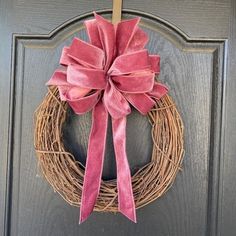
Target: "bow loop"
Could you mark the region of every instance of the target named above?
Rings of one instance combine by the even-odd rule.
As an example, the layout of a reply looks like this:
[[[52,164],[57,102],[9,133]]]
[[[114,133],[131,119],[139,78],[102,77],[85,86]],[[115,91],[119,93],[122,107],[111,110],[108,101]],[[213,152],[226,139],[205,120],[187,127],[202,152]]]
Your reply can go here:
[[[71,45],[67,50],[67,54],[69,58],[74,59],[72,60],[77,61],[77,63],[85,67],[93,68],[98,69],[103,69],[105,57],[103,50],[102,50],[99,48],[88,43],[77,38],[74,38]]]
[[[83,114],[93,109],[96,104],[98,103],[100,96],[100,91],[98,91],[90,95],[82,97],[83,98],[73,99],[67,99],[67,100],[69,104],[72,108],[76,114]]]
[[[105,67],[105,71],[107,71],[112,62],[115,52],[115,46],[116,42],[115,37],[115,30],[113,24],[103,18],[95,13],[95,18],[97,21],[99,34],[102,46],[105,53],[106,58]]]
[[[152,91],[149,92],[148,95],[158,100],[162,97],[168,92],[168,88],[164,85],[160,83],[156,82],[155,81]]]
[[[154,73],[159,74],[160,72],[160,56],[158,55],[149,55],[149,60],[151,67],[151,69]]]
[[[140,18],[134,18],[134,19],[122,21],[118,23],[116,30],[116,37],[117,51],[117,55],[119,55],[124,54],[127,50],[132,39],[137,30],[139,21],[140,21]]]
[[[102,45],[101,39],[100,39],[98,27],[96,18],[91,20],[88,20],[84,22],[86,28],[90,43],[95,46],[102,49],[103,48]]]
[[[116,30],[117,51],[117,55],[120,55],[125,53],[129,53],[134,51],[138,51],[144,48],[148,40],[148,38],[145,32],[141,30],[138,26],[139,21],[140,23],[140,17],[132,19],[122,21],[118,23]]]
[[[105,73],[103,70],[97,69],[84,68],[80,66],[76,65],[69,65],[67,71],[67,80],[69,83],[80,87],[92,89],[96,89],[100,90],[101,89],[105,89],[106,84],[107,82],[105,78]]]
[[[150,61],[147,50],[146,49],[139,51],[130,53],[128,54],[123,54],[117,57],[114,61],[108,72],[109,75],[113,76],[118,75],[122,75],[132,73],[141,72],[145,70],[149,70],[151,67]]]
[[[141,114],[146,115],[152,108],[155,104],[155,102],[151,97],[144,93],[139,93],[141,94],[126,94],[125,96],[126,98]]]
[[[139,74],[139,73],[127,75],[115,76],[112,77],[112,81],[113,81],[115,85],[118,90],[124,93],[143,93],[152,91],[152,90],[154,83],[155,74],[151,72],[144,72]]]

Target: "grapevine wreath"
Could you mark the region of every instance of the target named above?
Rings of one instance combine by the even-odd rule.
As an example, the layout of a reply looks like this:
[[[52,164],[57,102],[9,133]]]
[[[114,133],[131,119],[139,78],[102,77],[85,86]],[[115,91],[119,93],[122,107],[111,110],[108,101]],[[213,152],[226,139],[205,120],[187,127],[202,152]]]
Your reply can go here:
[[[35,113],[35,147],[38,158],[39,164],[46,179],[52,186],[66,201],[75,206],[80,206],[80,222],[84,221],[93,211],[121,212],[132,221],[136,222],[136,214],[135,209],[146,205],[164,194],[171,186],[181,165],[183,157],[183,126],[181,118],[173,101],[167,93],[168,89],[156,79],[160,69],[160,59],[158,55],[150,55],[145,47],[149,37],[138,26],[140,18],[126,20],[113,24],[94,12],[94,19],[84,21],[89,39],[89,43],[74,37],[71,45],[63,49],[60,61],[61,66],[54,73],[48,83],[48,93]],[[144,166],[131,176],[126,154],[126,117],[131,111],[130,104],[142,114],[147,116],[152,127],[152,134],[153,146],[151,162]],[[62,127],[66,117],[69,105],[77,115],[92,111],[92,122],[87,153],[86,167],[76,160],[72,154],[66,150],[63,144],[63,136]],[[109,114],[111,116],[114,147],[117,167],[117,179],[105,181],[101,179],[102,168],[105,149],[107,122]]]

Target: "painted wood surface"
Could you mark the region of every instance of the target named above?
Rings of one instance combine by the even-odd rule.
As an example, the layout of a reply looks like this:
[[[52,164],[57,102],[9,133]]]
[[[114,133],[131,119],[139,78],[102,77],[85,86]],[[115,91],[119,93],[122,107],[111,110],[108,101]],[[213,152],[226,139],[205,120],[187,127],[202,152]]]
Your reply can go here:
[[[138,16],[142,17],[141,26],[150,36],[148,48],[151,52],[161,54],[161,71],[160,80],[167,84],[181,114],[185,125],[185,158],[183,164],[183,171],[179,173],[173,186],[165,195],[151,204],[137,211],[138,223],[133,224],[119,214],[95,213],[82,225],[78,225],[79,209],[69,206],[45,181],[37,167],[37,161],[33,146],[33,114],[46,92],[45,83],[58,65],[58,61],[62,47],[69,44],[74,35],[87,39],[82,23],[84,19],[90,18],[92,10],[97,10],[107,18],[111,17],[111,1],[73,1],[55,0],[47,1],[23,0],[14,1],[0,0],[0,105],[1,109],[0,124],[0,235],[24,236],[29,235],[154,235],[166,236],[235,235],[236,227],[234,221],[236,216],[235,185],[235,140],[236,134],[235,127],[236,111],[234,106],[236,85],[235,78],[236,46],[235,29],[235,13],[236,7],[234,2],[210,0],[206,1],[145,1],[124,0],[123,18],[128,18]],[[152,145],[148,120],[134,111],[128,118],[127,136],[127,151],[132,173],[150,160]],[[90,114],[79,117],[70,112],[64,129],[65,143],[67,147],[80,161],[85,162],[87,141],[90,127]],[[112,140],[108,137],[103,177],[107,179],[115,177],[115,167]]]

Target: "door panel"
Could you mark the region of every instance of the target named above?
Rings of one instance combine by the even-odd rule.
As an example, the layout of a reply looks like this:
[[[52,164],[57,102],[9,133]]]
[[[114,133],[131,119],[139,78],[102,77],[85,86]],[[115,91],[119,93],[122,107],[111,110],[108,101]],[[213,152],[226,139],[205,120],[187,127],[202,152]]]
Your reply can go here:
[[[160,80],[168,86],[184,121],[185,131],[185,156],[183,164],[183,171],[179,172],[173,186],[164,196],[138,211],[138,224],[133,224],[119,214],[103,213],[94,213],[83,225],[78,225],[79,209],[68,205],[46,182],[38,169],[33,144],[33,113],[42,100],[47,90],[45,84],[57,66],[62,47],[69,44],[75,35],[86,40],[86,34],[82,22],[91,17],[91,10],[109,8],[110,1],[94,2],[94,7],[87,1],[64,3],[64,1],[46,1],[42,3],[35,1],[22,1],[8,2],[4,1],[2,6],[8,9],[7,14],[1,11],[3,22],[0,32],[6,32],[1,49],[6,57],[0,59],[6,64],[4,75],[4,95],[11,99],[0,102],[6,107],[10,107],[10,113],[1,117],[1,124],[9,124],[6,127],[2,126],[4,142],[8,144],[8,153],[6,148],[1,151],[7,158],[3,159],[1,184],[7,193],[0,192],[5,200],[1,201],[2,209],[6,206],[5,217],[0,218],[6,235],[86,235],[182,235],[215,235],[220,234],[219,222],[223,222],[220,217],[224,177],[222,173],[227,176],[227,170],[222,171],[225,156],[222,155],[224,133],[222,127],[225,121],[224,111],[227,111],[225,106],[226,96],[225,90],[227,78],[226,70],[228,25],[230,17],[230,2],[207,1],[203,4],[181,1],[175,2],[165,1],[124,1],[123,17],[128,18],[138,16],[142,17],[141,26],[148,33],[150,40],[147,47],[151,52],[161,54],[161,71]],[[152,145],[149,125],[146,118],[135,112],[128,117],[127,138],[127,152],[133,174],[142,165],[149,161]],[[64,133],[68,141],[75,138],[75,142],[67,142],[66,146],[80,161],[85,162],[86,147],[90,125],[90,113],[81,117],[75,116],[71,112],[68,116],[67,127],[76,131]],[[111,140],[109,136],[104,172],[104,178],[115,178],[114,154]],[[108,19],[111,15],[111,10],[97,11]],[[6,62],[12,55],[12,64],[11,68]],[[230,140],[228,148],[234,144]],[[227,229],[227,235],[231,235],[231,231]],[[10,45],[14,46],[10,54]],[[9,38],[13,32],[13,39]]]

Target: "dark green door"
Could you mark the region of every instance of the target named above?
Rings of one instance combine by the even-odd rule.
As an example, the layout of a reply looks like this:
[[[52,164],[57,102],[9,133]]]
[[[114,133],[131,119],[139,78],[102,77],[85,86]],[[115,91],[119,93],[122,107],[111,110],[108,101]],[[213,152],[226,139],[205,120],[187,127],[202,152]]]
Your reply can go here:
[[[151,52],[161,54],[161,73],[160,78],[170,89],[170,94],[174,99],[183,118],[185,129],[185,156],[183,164],[183,170],[179,173],[173,186],[163,197],[137,211],[138,224],[133,224],[120,214],[94,213],[83,225],[78,225],[79,209],[69,205],[47,184],[37,167],[37,161],[33,146],[33,114],[46,92],[45,84],[57,66],[61,48],[68,43],[77,33],[81,38],[85,37],[85,30],[81,28],[83,20],[89,17],[91,12],[95,10],[107,18],[111,17],[112,0],[99,1],[91,0],[46,0],[42,1],[30,0],[0,0],[0,151],[0,235],[19,236],[79,235],[84,236],[106,235],[179,236],[196,236],[211,235],[234,236],[236,231],[236,157],[236,38],[236,2],[232,0],[179,1],[167,0],[124,0],[123,17],[142,16],[141,26],[150,36],[148,48]],[[142,166],[150,160],[152,146],[149,126],[146,118],[134,113],[129,117],[127,134],[129,141],[128,154],[131,167]],[[84,163],[89,129],[90,114],[79,118],[71,114],[69,127],[73,132],[67,134],[69,139],[74,137],[76,141],[66,144]],[[111,178],[115,177],[114,151],[109,137],[103,178]]]

